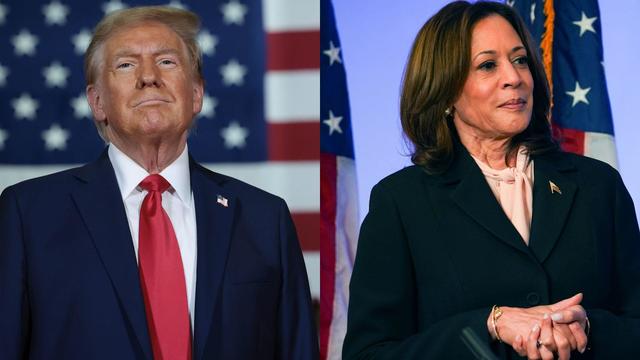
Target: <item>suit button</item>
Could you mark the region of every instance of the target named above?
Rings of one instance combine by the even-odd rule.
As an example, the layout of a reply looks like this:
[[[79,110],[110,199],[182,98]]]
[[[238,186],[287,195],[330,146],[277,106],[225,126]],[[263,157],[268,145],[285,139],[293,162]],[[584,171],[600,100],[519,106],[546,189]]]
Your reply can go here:
[[[540,297],[537,293],[533,292],[527,295],[527,300],[530,305],[538,305],[540,301]]]

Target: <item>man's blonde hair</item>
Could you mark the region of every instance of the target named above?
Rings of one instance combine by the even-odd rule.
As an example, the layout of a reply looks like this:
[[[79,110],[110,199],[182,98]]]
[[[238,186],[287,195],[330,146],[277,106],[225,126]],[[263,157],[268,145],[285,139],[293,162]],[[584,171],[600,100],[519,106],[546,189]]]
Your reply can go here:
[[[87,85],[95,84],[100,67],[104,62],[102,51],[105,43],[114,34],[127,28],[147,22],[155,22],[167,26],[179,36],[186,46],[195,75],[202,80],[202,56],[196,39],[200,24],[199,16],[190,11],[164,6],[144,6],[124,9],[112,13],[106,16],[97,24],[91,41],[85,53],[84,62],[84,71]]]

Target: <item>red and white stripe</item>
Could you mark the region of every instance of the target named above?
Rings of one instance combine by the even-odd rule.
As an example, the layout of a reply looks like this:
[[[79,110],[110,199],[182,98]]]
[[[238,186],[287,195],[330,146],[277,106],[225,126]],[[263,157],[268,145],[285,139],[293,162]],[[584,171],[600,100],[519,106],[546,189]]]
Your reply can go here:
[[[235,165],[225,173],[247,181],[284,198],[290,207],[304,254],[312,295],[316,299],[320,299],[320,235],[320,192],[319,136],[320,126],[320,11],[317,0],[263,0],[263,22],[266,35],[266,41],[265,110],[267,123],[269,162],[258,166],[265,172],[264,176],[256,176],[253,169],[245,168],[236,172],[239,167]]]
[[[614,136],[605,133],[591,132],[586,132],[579,130],[560,128],[554,124],[554,132],[561,138],[561,146],[563,150],[597,159],[605,162],[617,169],[618,165],[617,160],[617,155]]]
[[[356,174],[355,164],[353,159],[322,153],[321,158],[321,244],[321,284],[320,343],[321,359],[341,359],[341,350],[346,330],[349,289],[349,283],[354,263],[359,225]]]

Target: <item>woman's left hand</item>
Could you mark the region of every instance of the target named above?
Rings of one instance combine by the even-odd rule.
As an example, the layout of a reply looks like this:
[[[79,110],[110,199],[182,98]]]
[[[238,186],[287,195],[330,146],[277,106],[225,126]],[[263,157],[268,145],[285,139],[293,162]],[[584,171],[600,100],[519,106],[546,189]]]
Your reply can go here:
[[[551,318],[555,324],[566,324],[571,332],[576,341],[576,348],[581,354],[585,351],[588,339],[585,333],[587,318],[585,309],[580,305],[574,305],[559,311],[557,311],[551,314]]]
[[[547,306],[538,307],[532,308],[545,313],[549,313],[553,324],[553,328],[564,335],[570,342],[571,349],[578,350],[581,354],[585,351],[588,339],[585,332],[586,324],[586,310],[579,304],[583,298],[583,293],[578,293],[572,297]]]
[[[529,333],[527,338],[525,339],[520,335],[517,336],[513,346],[514,350],[521,356],[526,357],[530,360],[552,360],[556,358],[556,353],[559,360],[569,360],[571,349],[568,339],[561,333],[554,329],[552,321],[549,317],[545,317],[540,324],[535,324]]]
[[[531,359],[548,357],[549,353],[557,353],[562,358],[569,358],[566,349],[565,339],[569,341],[569,348],[568,352],[575,349],[582,353],[585,351],[588,339],[585,333],[586,323],[586,311],[579,303],[582,299],[582,294],[578,294],[572,297],[550,305],[537,307],[530,309],[539,311],[543,315],[551,312],[550,320],[543,317],[542,322],[537,325],[537,331],[533,330],[524,336],[518,335],[512,345],[515,351],[521,356],[526,356]],[[549,338],[550,347],[540,346],[541,337]],[[550,341],[551,338],[556,341]]]

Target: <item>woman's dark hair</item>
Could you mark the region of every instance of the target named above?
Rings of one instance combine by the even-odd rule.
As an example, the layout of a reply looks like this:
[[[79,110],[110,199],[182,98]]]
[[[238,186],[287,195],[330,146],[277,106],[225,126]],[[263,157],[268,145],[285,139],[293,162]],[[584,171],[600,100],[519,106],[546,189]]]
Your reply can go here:
[[[416,37],[406,66],[402,88],[400,112],[403,131],[413,145],[412,162],[417,165],[422,166],[430,173],[441,173],[447,169],[453,158],[455,129],[451,122],[452,116],[445,116],[445,110],[451,107],[460,95],[465,84],[470,69],[472,33],[474,27],[479,21],[492,15],[499,15],[509,22],[521,39],[529,57],[528,66],[533,79],[533,108],[531,121],[525,130],[512,138],[506,153],[505,161],[516,154],[518,148],[522,145],[526,147],[531,156],[558,149],[557,143],[553,140],[549,123],[550,99],[548,83],[536,46],[523,21],[515,11],[506,5],[494,2],[479,2],[472,4],[466,1],[457,1],[447,5],[425,23]]]

